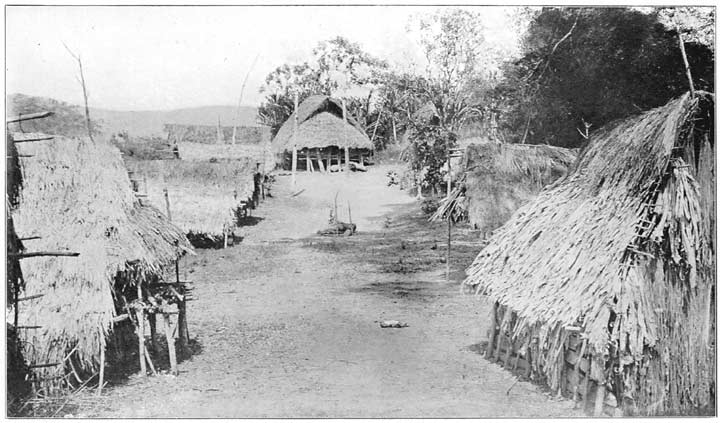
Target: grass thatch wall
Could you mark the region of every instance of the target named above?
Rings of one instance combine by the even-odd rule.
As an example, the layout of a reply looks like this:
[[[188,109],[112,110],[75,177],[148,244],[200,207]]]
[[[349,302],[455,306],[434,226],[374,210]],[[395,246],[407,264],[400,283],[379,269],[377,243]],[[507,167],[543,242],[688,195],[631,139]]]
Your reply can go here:
[[[699,412],[703,407],[714,407],[715,353],[715,208],[714,97],[703,92],[694,99],[687,94],[667,105],[611,125],[591,135],[591,144],[582,154],[573,173],[542,192],[535,200],[519,209],[496,233],[468,270],[465,285],[511,309],[515,317],[511,325],[510,312],[500,326],[512,334],[518,344],[535,348],[532,359],[539,363],[552,388],[557,389],[561,368],[557,365],[570,326],[578,326],[595,360],[604,361],[609,385],[630,412],[659,414]]]
[[[67,353],[75,347],[77,363],[90,372],[94,369],[116,312],[113,294],[117,283],[141,283],[148,277],[162,276],[178,256],[192,248],[178,228],[168,223],[157,210],[140,204],[131,191],[129,178],[118,150],[106,143],[57,137],[53,140],[18,144],[19,153],[29,155],[20,159],[24,182],[19,204],[13,215],[18,237],[41,236],[25,242],[26,251],[70,251],[79,253],[79,257],[36,257],[22,260],[21,265],[26,285],[24,296],[42,294],[40,298],[22,302],[19,308],[19,326],[39,326],[34,329],[21,329],[25,357],[32,364],[64,363],[63,365],[37,369],[42,375],[61,376]],[[131,281],[118,281],[115,276],[124,271],[135,276]],[[23,134],[27,137],[39,137],[43,134]]]
[[[275,168],[276,155],[271,152],[269,143],[259,144],[204,144],[200,143],[180,142],[178,147],[180,158],[187,161],[200,161],[207,162],[213,160],[244,160],[252,164],[259,164],[258,170],[266,174]]]
[[[544,186],[552,183],[567,173],[577,156],[575,151],[557,147],[542,145],[503,144],[479,140],[466,148],[464,169],[465,173],[466,200],[469,221],[476,228],[488,232],[492,231],[504,224],[519,207],[537,196]]]
[[[158,137],[133,137],[120,135],[120,136],[113,135],[110,140],[112,144],[118,147],[125,157],[130,157],[140,160],[170,160],[177,159],[177,146],[170,143],[165,139]]]
[[[164,189],[168,191],[172,222],[180,227],[186,234],[203,235],[221,240],[226,229],[235,227],[237,210],[241,201],[252,199],[255,191],[255,162],[244,160],[227,160],[215,162],[187,161],[138,161],[130,160],[126,162],[128,169],[134,172],[134,177],[147,181],[147,189],[141,183],[140,192],[147,194],[149,202],[165,212],[166,208]]]
[[[372,145],[369,139],[361,127],[353,119],[348,118],[347,122],[343,121],[342,112],[342,107],[337,100],[324,96],[311,96],[298,106],[298,110],[292,114],[280,129],[272,142],[274,150],[279,153],[288,150],[292,150],[294,144],[298,149],[307,148],[320,148],[333,146],[343,148],[347,147],[354,148],[371,149]],[[298,122],[297,134],[294,128],[296,114]]]

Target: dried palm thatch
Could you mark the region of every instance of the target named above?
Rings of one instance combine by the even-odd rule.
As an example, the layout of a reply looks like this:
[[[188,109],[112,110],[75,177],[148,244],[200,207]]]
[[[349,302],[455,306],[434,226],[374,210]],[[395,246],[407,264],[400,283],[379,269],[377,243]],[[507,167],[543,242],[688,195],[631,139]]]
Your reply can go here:
[[[292,114],[279,130],[273,141],[273,148],[278,153],[288,150],[292,150],[294,143],[298,149],[307,148],[321,148],[334,146],[341,148],[355,148],[372,149],[372,144],[360,125],[349,116],[346,123],[343,119],[342,107],[336,100],[326,96],[311,96],[298,106],[298,110]],[[294,129],[294,123],[296,114],[298,122],[297,134]]]
[[[255,144],[206,144],[202,143],[180,142],[178,146],[180,158],[187,161],[235,160],[247,160],[252,163],[260,163],[260,170],[264,173],[270,172],[275,166],[275,154],[272,153],[269,143]]]
[[[470,223],[478,229],[488,232],[495,230],[508,220],[512,214],[523,204],[532,199],[547,185],[566,175],[577,157],[577,153],[572,150],[545,145],[507,144],[498,143],[479,139],[467,146],[464,161],[463,170],[465,174],[466,206]]]
[[[118,150],[108,144],[86,140],[56,137],[48,141],[18,144],[18,149],[28,157],[21,157],[24,182],[18,206],[13,215],[18,236],[41,236],[26,243],[26,250],[58,252],[67,251],[79,253],[77,257],[51,256],[22,259],[21,266],[26,285],[25,296],[41,296],[21,303],[19,310],[19,323],[26,358],[31,365],[50,365],[34,369],[37,375],[50,381],[63,376],[63,368],[71,350],[76,351],[72,358],[86,371],[94,370],[116,312],[114,293],[122,285],[144,284],[149,279],[162,278],[180,255],[193,249],[180,229],[171,224],[154,208],[141,205],[131,190],[129,178]],[[33,139],[42,134],[20,134]]]
[[[221,240],[228,229],[236,226],[236,212],[243,202],[247,202],[252,199],[255,192],[255,163],[248,159],[215,162],[182,161],[127,161],[127,167],[139,178],[146,179],[147,187],[141,186],[140,191],[146,195],[149,202],[162,210],[166,210],[165,189],[167,189],[172,222],[177,225],[186,233],[195,236],[203,236],[216,240]]]
[[[688,94],[641,115],[612,124],[593,135],[589,148],[581,155],[573,172],[542,192],[535,200],[519,209],[494,236],[468,269],[465,285],[511,309],[501,324],[523,348],[534,344],[539,354],[532,358],[539,363],[552,388],[557,389],[562,369],[558,364],[570,326],[579,327],[595,360],[605,363],[606,378],[632,411],[659,414],[696,412],[700,408],[712,405],[714,366],[715,249],[714,144],[713,133],[714,97],[706,93],[697,93],[694,98]]]

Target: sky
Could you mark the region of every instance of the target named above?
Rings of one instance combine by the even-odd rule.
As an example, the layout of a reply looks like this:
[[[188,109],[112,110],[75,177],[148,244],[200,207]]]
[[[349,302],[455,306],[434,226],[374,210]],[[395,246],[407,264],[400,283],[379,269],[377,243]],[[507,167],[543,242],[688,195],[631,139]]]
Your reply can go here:
[[[267,74],[280,65],[306,62],[318,42],[340,35],[360,44],[365,51],[389,61],[390,65],[408,70],[424,68],[425,60],[416,38],[406,30],[412,18],[439,9],[434,6],[255,6],[130,7],[72,6],[6,6],[6,92],[50,97],[75,104],[82,104],[82,92],[77,79],[77,63],[64,47],[63,43],[82,58],[90,106],[118,110],[160,110],[209,105],[237,105],[243,80],[252,62],[258,58],[248,78],[242,101],[244,105],[258,106],[263,99],[259,90]],[[473,7],[483,15],[488,36],[499,42],[513,44],[516,38],[503,7]]]

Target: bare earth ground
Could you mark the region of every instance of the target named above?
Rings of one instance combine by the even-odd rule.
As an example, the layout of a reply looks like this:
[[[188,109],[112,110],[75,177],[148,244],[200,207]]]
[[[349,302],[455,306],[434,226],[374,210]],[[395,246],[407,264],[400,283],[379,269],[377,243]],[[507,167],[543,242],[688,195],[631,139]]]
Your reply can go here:
[[[260,219],[256,225],[243,228],[244,241],[226,250],[199,250],[198,256],[186,259],[181,268],[194,283],[196,301],[189,303],[190,333],[202,349],[179,366],[181,375],[141,378],[136,375],[105,390],[103,400],[75,411],[83,417],[402,417],[578,416],[570,401],[556,399],[529,382],[519,382],[509,373],[483,359],[472,346],[485,338],[487,306],[479,297],[463,294],[458,287],[464,270],[478,250],[477,236],[467,229],[456,229],[459,250],[452,263],[452,284],[444,282],[445,225],[427,223],[417,203],[396,187],[386,187],[386,167],[376,166],[366,173],[343,175],[300,174],[296,189],[290,189],[290,176],[279,176],[272,195],[253,214]],[[320,238],[313,233],[327,224],[329,207],[337,190],[341,220],[347,220],[347,200],[351,201],[353,222],[357,223],[359,233],[354,237]],[[386,318],[408,322],[409,328],[382,329],[377,322]]]

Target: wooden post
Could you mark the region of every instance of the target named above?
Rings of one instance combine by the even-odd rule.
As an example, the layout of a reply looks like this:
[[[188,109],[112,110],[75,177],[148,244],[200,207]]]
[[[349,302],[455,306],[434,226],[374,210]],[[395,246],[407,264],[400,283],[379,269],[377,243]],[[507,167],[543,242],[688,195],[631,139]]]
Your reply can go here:
[[[145,354],[144,335],[144,310],[135,310],[137,322],[138,351],[141,373],[141,377],[145,377],[147,373],[146,364]]]
[[[525,373],[525,377],[529,380],[530,380],[532,371],[531,350],[532,349],[528,346],[526,349],[526,358],[525,356],[528,365],[527,366]]]
[[[309,149],[307,150],[306,151],[306,170],[310,170],[308,171],[313,172],[315,171],[314,168],[312,161],[312,159],[310,149]]]
[[[96,393],[99,397],[101,395],[103,386],[104,384],[104,378],[105,356],[105,349],[102,345],[102,343],[101,342],[100,353],[100,359],[99,378],[99,382]]]
[[[603,408],[604,400],[606,392],[605,383],[603,382],[598,382],[594,407],[594,414],[593,412],[594,417],[599,417],[603,415]]]
[[[504,369],[509,369],[510,367],[510,360],[512,352],[513,346],[513,345],[512,341],[510,337],[508,337],[508,343],[505,356],[503,365]]]
[[[485,358],[490,359],[492,355],[492,351],[494,350],[494,344],[496,340],[496,336],[495,334],[497,323],[497,316],[498,304],[499,303],[495,302],[492,309],[490,325],[490,332],[489,336],[488,343],[485,353]]]
[[[156,317],[155,313],[149,313],[148,316],[148,322],[150,330],[150,347],[152,348],[153,352],[157,352],[156,337]]]
[[[177,362],[175,344],[169,317],[168,313],[163,313],[163,321],[164,327],[168,348],[171,370],[172,375],[178,375],[177,368]]]
[[[350,224],[352,224],[351,209],[350,203],[348,200],[348,219]]]
[[[165,201],[166,208],[166,212],[168,219],[168,221],[172,221],[171,211],[170,204],[169,195],[167,187],[166,186],[163,190]]]
[[[588,356],[588,370],[585,375],[585,378],[583,384],[583,409],[586,410],[589,404],[589,398],[590,378],[592,366],[592,356]]]
[[[493,352],[492,356],[492,360],[495,361],[499,360],[500,350],[503,338],[502,329],[502,324],[505,317],[505,313],[507,313],[507,307],[502,312],[502,317],[498,319],[497,328],[498,326],[498,332],[496,336],[496,346]],[[498,307],[498,310],[501,310],[501,307]]]
[[[293,189],[296,185],[297,156],[297,146],[296,139],[297,141],[298,121],[298,103],[299,101],[297,92],[295,92],[294,99],[294,120],[292,142],[293,142],[292,159],[292,176],[291,178]]]
[[[690,68],[685,49],[680,26],[675,22],[676,29],[678,34],[679,44],[686,72],[686,76],[688,80],[689,84],[690,92],[691,97],[695,97],[694,96],[695,91]]]
[[[327,153],[327,169],[329,172],[331,165],[332,167],[332,160],[331,147],[329,147]]]
[[[350,171],[350,167],[349,163],[350,161],[349,154],[349,147],[346,146],[345,149],[345,170],[348,175]]]
[[[578,357],[573,370],[574,374],[573,379],[575,382],[573,389],[573,401],[576,402],[578,401],[578,390],[580,383],[580,377],[579,373],[583,357],[586,347],[587,343],[587,339],[584,339],[582,343]]]
[[[224,141],[221,127],[220,122],[220,118],[218,114],[217,119],[217,143],[220,144],[224,143]]]
[[[187,325],[186,307],[186,303],[185,298],[186,292],[185,292],[182,300],[178,302],[178,335],[181,352],[184,356],[187,352],[189,340],[189,333]],[[176,276],[176,282],[179,286],[180,281],[179,274],[179,259],[177,259],[175,264]]]
[[[316,158],[320,172],[326,172],[325,167],[322,161],[321,154],[319,149],[317,149],[316,152]]]
[[[154,365],[152,361],[149,353],[147,349],[145,349],[145,357],[147,364],[150,368],[151,373],[154,375],[158,374],[157,373],[155,369]]]
[[[345,163],[344,168],[346,173],[349,173],[349,148],[347,145],[347,139],[345,139]],[[347,123],[347,115],[345,99],[343,97],[341,100],[342,106],[343,120],[346,125]]]

